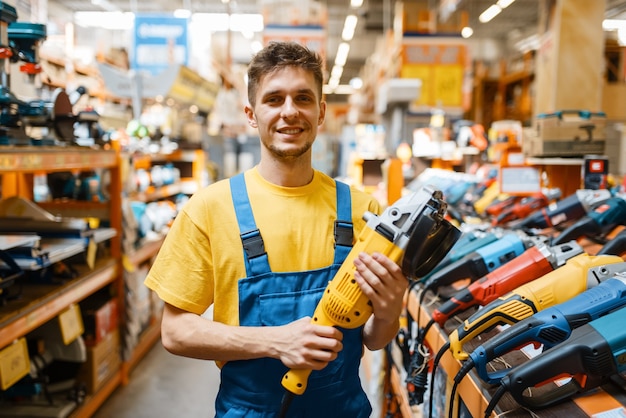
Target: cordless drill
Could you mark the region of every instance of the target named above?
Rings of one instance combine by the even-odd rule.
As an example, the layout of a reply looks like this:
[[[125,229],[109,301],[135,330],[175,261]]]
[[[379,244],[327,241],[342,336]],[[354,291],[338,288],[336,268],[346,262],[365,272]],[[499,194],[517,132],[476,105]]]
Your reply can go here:
[[[311,322],[319,325],[336,326],[350,329],[362,326],[372,314],[371,303],[354,279],[355,268],[354,261],[361,252],[380,252],[400,265],[404,274],[409,278],[422,277],[438,264],[460,236],[461,232],[444,218],[447,205],[443,200],[442,193],[427,186],[398,200],[379,216],[369,212],[364,213],[366,225],[358,237],[354,246],[325,290],[313,314]],[[304,394],[311,369],[291,369],[283,376],[282,383],[288,394]],[[290,401],[288,395],[283,404],[283,411]]]
[[[513,325],[492,337],[473,351],[458,373],[455,381],[460,380],[473,366],[481,379],[490,384],[497,384],[500,380],[509,370],[501,370],[489,372],[487,365],[493,360],[519,348],[532,343],[537,348],[542,345],[544,351],[553,347],[569,338],[573,330],[598,318],[626,305],[626,272],[620,272],[593,288],[587,290],[567,301],[541,311]]]
[[[522,406],[533,409],[539,409],[554,405],[570,398],[577,394],[585,392],[609,382],[613,377],[626,372],[626,328],[623,323],[626,313],[625,306],[574,330],[570,338],[513,369],[501,379],[499,387],[492,398],[485,412],[485,417],[489,417],[502,396],[507,392]],[[552,383],[567,376],[572,377],[569,381],[559,386]]]
[[[463,350],[463,344],[482,333],[491,330],[497,325],[512,324],[520,321],[544,309],[566,301],[588,289],[594,287],[614,274],[626,270],[626,262],[619,256],[609,255],[591,256],[584,253],[570,259],[561,267],[517,288],[513,291],[493,301],[471,316],[460,326],[449,335],[450,349],[453,356],[459,360],[466,360],[470,355]]]

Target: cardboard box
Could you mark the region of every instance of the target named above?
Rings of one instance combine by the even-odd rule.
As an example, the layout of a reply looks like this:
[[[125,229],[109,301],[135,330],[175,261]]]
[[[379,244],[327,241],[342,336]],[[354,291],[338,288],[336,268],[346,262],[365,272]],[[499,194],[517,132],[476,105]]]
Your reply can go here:
[[[118,303],[117,299],[113,298],[102,300],[97,298],[95,299],[88,299],[81,303],[81,306],[85,331],[83,337],[87,346],[93,346],[100,343],[106,336],[117,329],[119,321]]]
[[[84,382],[88,393],[92,394],[98,391],[103,385],[107,381],[120,370],[121,364],[120,344],[119,331],[116,329],[109,333],[97,344],[91,347],[87,347],[87,360],[82,366],[78,376],[78,380]]]
[[[606,141],[606,117],[601,113],[595,113],[576,110],[578,111],[562,111],[544,115],[539,115],[535,120],[533,127],[524,129],[522,144],[523,153],[527,156],[534,157],[580,157],[590,154],[604,154]]]

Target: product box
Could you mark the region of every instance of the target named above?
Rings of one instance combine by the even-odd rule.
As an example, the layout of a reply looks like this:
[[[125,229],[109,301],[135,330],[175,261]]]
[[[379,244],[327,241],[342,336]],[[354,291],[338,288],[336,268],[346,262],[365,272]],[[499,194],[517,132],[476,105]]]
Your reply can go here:
[[[78,376],[78,380],[84,382],[88,393],[92,394],[101,388],[103,384],[113,376],[120,370],[121,364],[120,344],[119,331],[116,329],[109,333],[97,344],[93,346],[87,347],[87,360],[82,366]]]
[[[580,110],[562,111],[547,114],[541,114],[536,117],[532,128],[524,128],[523,133],[522,148],[524,155],[532,157],[581,157],[588,154],[602,155],[605,151],[606,139],[606,116],[601,112],[592,112]]]
[[[83,316],[83,321],[85,330],[83,336],[86,346],[93,346],[98,344],[109,334],[117,329],[119,321],[118,302],[116,298],[108,298],[104,299],[97,297],[87,299],[81,303],[81,308]]]

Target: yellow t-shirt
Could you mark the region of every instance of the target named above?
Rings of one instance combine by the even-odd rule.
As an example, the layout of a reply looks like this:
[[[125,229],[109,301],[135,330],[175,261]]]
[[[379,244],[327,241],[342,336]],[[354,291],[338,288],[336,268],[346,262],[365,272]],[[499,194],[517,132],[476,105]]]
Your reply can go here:
[[[153,290],[166,302],[181,309],[200,314],[213,304],[213,320],[232,325],[239,325],[238,302],[238,280],[246,277],[240,233],[231,197],[229,180],[222,180],[196,193],[177,216],[145,281],[146,286]],[[334,179],[316,170],[312,182],[304,187],[282,187],[266,182],[254,168],[245,172],[246,185],[255,220],[263,238],[271,270],[277,272],[301,271],[321,268],[332,264],[334,252],[334,222],[336,218],[336,192]],[[369,195],[352,188],[352,220],[356,237],[366,223],[362,218],[366,210],[379,215],[381,209],[379,203]]]

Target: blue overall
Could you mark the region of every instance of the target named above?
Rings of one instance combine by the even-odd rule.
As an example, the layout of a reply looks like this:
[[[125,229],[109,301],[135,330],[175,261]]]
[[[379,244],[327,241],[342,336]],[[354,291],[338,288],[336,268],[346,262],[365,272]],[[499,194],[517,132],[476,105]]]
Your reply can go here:
[[[337,195],[338,219],[335,223],[335,254],[332,266],[309,271],[276,273],[271,271],[260,233],[256,226],[249,201],[244,178],[241,174],[231,178],[231,190],[242,239],[247,277],[238,281],[240,326],[276,326],[283,325],[306,316],[312,316],[326,286],[333,277],[352,247],[351,199],[349,187],[337,181]],[[362,354],[362,327],[355,329],[342,329],[344,347],[337,358],[320,371],[313,371],[308,380],[307,388],[303,395],[296,396],[289,408],[289,417],[332,418],[370,418],[371,406],[362,388],[359,376],[359,365]],[[289,370],[280,360],[269,358],[226,362],[221,371],[221,381],[216,403],[216,417],[275,418],[280,410],[281,401],[285,391],[281,383],[282,377]]]

